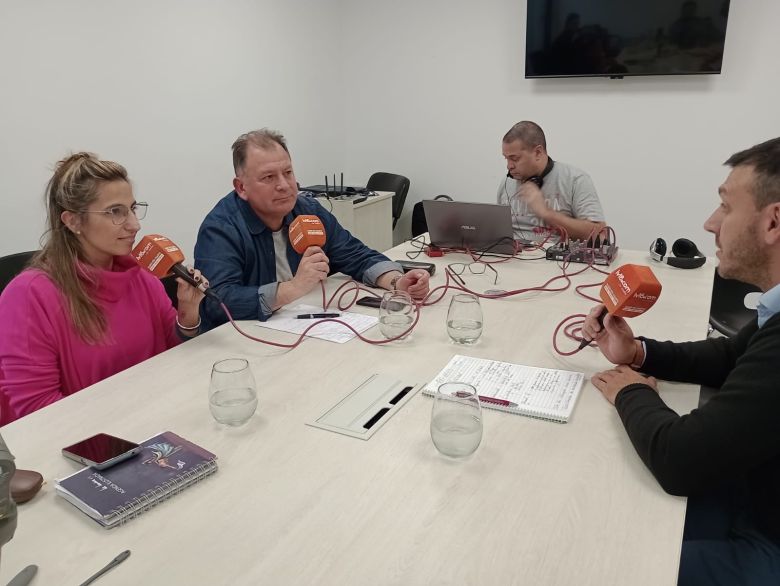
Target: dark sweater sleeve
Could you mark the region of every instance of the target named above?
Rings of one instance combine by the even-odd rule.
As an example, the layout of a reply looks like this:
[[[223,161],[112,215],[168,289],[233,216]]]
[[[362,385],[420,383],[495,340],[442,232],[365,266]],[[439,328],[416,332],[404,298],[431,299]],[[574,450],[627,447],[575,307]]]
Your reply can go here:
[[[777,431],[780,414],[780,314],[750,337],[744,353],[735,360],[719,391],[703,406],[681,417],[666,406],[656,392],[646,385],[632,384],[621,390],[616,399],[616,407],[631,440],[640,457],[668,493],[687,496],[702,491],[721,481],[742,477],[746,472],[767,462],[780,452],[780,435]],[[667,354],[671,350],[676,375],[685,367],[678,350],[691,360],[691,370],[705,371],[705,360],[727,360],[728,353],[722,354],[724,348],[737,349],[741,341],[739,336],[728,344],[707,344],[659,346]],[[724,366],[714,361],[711,368],[720,372]],[[667,356],[655,356],[656,361]],[[660,367],[654,372],[664,372]]]
[[[661,342],[643,338],[646,345],[646,358],[641,370],[646,373],[664,380],[701,384],[719,389],[733,369],[739,356],[743,353],[751,337],[757,330],[756,321],[746,326],[734,338],[717,338],[685,343]]]

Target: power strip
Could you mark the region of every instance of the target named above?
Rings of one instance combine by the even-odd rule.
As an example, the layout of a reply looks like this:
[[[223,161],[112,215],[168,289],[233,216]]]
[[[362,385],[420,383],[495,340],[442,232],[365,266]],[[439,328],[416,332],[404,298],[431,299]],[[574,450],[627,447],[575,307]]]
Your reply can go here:
[[[611,264],[617,254],[618,249],[617,245],[605,244],[595,248],[586,241],[573,240],[565,244],[560,242],[546,248],[546,260],[574,262],[578,263],[602,265],[606,266]]]

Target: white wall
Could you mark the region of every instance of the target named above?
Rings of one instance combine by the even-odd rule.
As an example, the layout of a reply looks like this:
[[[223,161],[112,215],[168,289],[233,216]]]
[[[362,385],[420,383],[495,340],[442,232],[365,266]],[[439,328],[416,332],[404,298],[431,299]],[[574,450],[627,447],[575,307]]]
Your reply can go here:
[[[778,76],[780,1],[754,0],[732,3],[722,76],[539,80],[524,80],[525,2],[514,0],[453,1],[307,0],[182,0],[122,2],[112,0],[0,2],[0,255],[37,247],[43,224],[42,193],[53,164],[70,150],[87,149],[126,164],[134,180],[138,199],[152,203],[143,231],[167,234],[190,255],[198,224],[217,199],[229,190],[232,176],[229,145],[240,132],[265,125],[282,130],[290,141],[297,174],[302,183],[319,182],[323,173],[344,170],[347,182],[362,183],[376,169],[401,173],[411,178],[411,192],[395,237],[407,235],[413,202],[441,193],[475,201],[492,201],[505,170],[499,138],[516,120],[533,119],[546,129],[551,156],[585,168],[593,177],[622,246],[644,248],[655,236],[693,238],[707,254],[715,247],[700,225],[717,202],[715,191],[727,172],[720,164],[730,153],[776,135],[780,129],[780,80]]]
[[[347,99],[347,162],[351,176],[365,176],[379,169],[405,174],[411,179],[411,192],[395,235],[409,234],[409,216],[414,202],[444,192],[462,200],[494,201],[497,186],[506,172],[499,140],[514,122],[524,119],[536,120],[546,131],[550,155],[589,171],[600,193],[607,217],[618,233],[619,243],[629,248],[645,248],[656,235],[670,240],[687,235],[709,254],[714,252],[713,238],[700,227],[717,202],[717,187],[728,172],[720,164],[733,152],[780,134],[780,79],[778,75],[780,2],[763,0],[732,2],[722,75],[709,76],[529,80],[524,80],[525,1],[491,0],[468,2],[396,0],[392,3],[344,0],[345,30],[351,31],[350,44],[344,46],[345,75],[357,89]]]
[[[0,255],[36,248],[44,224],[43,191],[55,162],[73,150],[89,150],[126,165],[133,180],[137,199],[152,204],[142,231],[164,233],[181,246],[190,259],[199,222],[219,198],[231,189],[232,171],[230,144],[243,131],[266,126],[283,130],[293,148],[298,172],[305,175],[341,166],[342,151],[332,140],[337,96],[320,90],[329,80],[341,76],[337,45],[323,41],[322,33],[338,23],[334,11],[318,0],[273,1],[147,0],[130,2],[113,0],[32,0],[28,2],[0,0],[0,249]]]

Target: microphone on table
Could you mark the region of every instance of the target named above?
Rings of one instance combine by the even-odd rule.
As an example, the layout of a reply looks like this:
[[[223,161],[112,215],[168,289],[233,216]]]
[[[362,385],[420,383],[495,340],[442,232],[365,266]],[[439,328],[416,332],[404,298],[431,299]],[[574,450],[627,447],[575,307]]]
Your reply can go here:
[[[315,215],[298,215],[291,223],[289,227],[289,240],[294,250],[302,255],[310,246],[323,246],[326,242],[326,235],[325,228],[320,218]]]
[[[139,243],[132,249],[132,254],[137,263],[160,279],[171,274],[181,278],[208,296],[220,301],[216,294],[202,282],[197,281],[183,264],[184,256],[180,248],[166,237],[156,234],[151,234],[143,237]]]
[[[648,266],[644,265],[626,264],[616,269],[608,275],[603,284],[600,293],[600,297],[605,306],[598,318],[599,324],[603,326],[603,319],[607,313],[624,318],[637,316],[642,314],[655,304],[660,294],[662,286]],[[578,349],[586,347],[592,340],[583,339]]]

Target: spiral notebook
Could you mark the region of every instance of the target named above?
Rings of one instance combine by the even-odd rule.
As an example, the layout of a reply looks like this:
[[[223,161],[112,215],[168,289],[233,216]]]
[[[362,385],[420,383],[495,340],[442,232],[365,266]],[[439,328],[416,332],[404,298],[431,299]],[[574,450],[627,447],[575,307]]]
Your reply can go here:
[[[140,454],[104,470],[99,470],[88,467],[56,482],[57,493],[106,528],[112,528],[137,516],[216,471],[217,464],[215,455],[167,430],[141,443],[143,448]]]
[[[423,390],[423,394],[433,396],[440,385],[447,382],[462,382],[470,384],[475,387],[483,407],[562,423],[569,421],[584,380],[584,374],[580,372],[532,367],[491,360],[455,355],[444,368]]]

